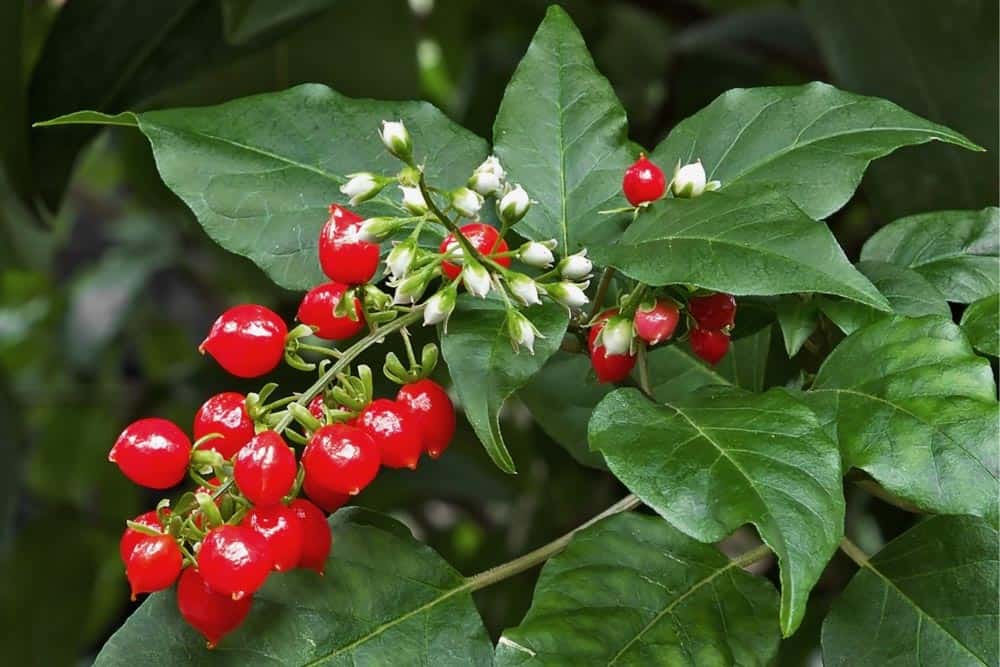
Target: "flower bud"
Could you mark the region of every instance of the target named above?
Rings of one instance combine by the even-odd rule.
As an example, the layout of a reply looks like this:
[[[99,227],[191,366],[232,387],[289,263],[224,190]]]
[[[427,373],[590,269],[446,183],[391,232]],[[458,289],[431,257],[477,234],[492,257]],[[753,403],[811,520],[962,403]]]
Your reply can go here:
[[[461,275],[463,283],[470,294],[484,299],[491,290],[491,277],[488,271],[478,262],[474,260],[469,260],[463,268]]]
[[[359,204],[372,198],[380,192],[389,181],[369,172],[362,172],[349,175],[350,179],[348,182],[340,187],[340,192],[350,197],[349,203],[353,206]]]
[[[529,306],[541,303],[538,292],[538,285],[527,275],[515,272],[508,272],[506,276],[507,284],[512,294],[524,305]]]
[[[403,196],[402,203],[409,211],[415,215],[422,215],[427,212],[428,208],[427,204],[419,187],[410,187],[400,186]]]
[[[507,312],[507,319],[506,321],[507,331],[515,350],[522,346],[526,347],[533,356],[534,353],[534,345],[536,337],[542,337],[530,320],[518,311],[510,308]]]
[[[562,259],[558,265],[558,269],[562,277],[570,280],[581,280],[589,277],[593,267],[592,262],[586,257],[587,253],[587,249],[585,248],[578,252]]]
[[[631,320],[622,316],[613,316],[607,320],[601,332],[597,342],[605,348],[607,356],[629,354],[633,337],[633,324]]]
[[[386,264],[391,276],[395,280],[400,280],[406,276],[416,256],[416,245],[412,240],[408,240],[396,245],[389,253],[386,259]]]
[[[451,204],[454,209],[464,217],[471,218],[475,218],[478,214],[484,202],[483,197],[478,193],[466,187],[462,187],[455,190],[451,193]]]
[[[380,138],[387,149],[395,156],[408,164],[412,163],[412,143],[410,135],[402,121],[383,121],[380,131]]]
[[[514,188],[504,195],[499,204],[499,213],[502,221],[508,225],[513,225],[522,219],[528,210],[531,203],[527,193],[520,185],[516,185]]]
[[[469,188],[474,190],[481,195],[486,196],[493,194],[498,194],[501,192],[505,173],[498,159],[494,156],[490,156],[480,165],[475,169],[467,184]]]
[[[537,268],[549,268],[555,260],[550,248],[555,248],[556,241],[552,240],[544,243],[533,241],[526,242],[521,246],[517,252],[518,259],[528,265]]]
[[[683,166],[677,165],[671,185],[675,197],[686,198],[697,197],[705,192],[718,189],[722,184],[718,181],[706,182],[706,173],[700,160]]]
[[[447,328],[447,321],[455,307],[457,298],[457,290],[454,283],[449,283],[427,300],[424,311],[424,326],[435,325],[444,321]]]
[[[563,281],[547,287],[546,288],[547,293],[556,301],[570,308],[579,308],[590,302],[584,291],[589,287],[589,281],[579,284],[567,281]]]
[[[390,235],[396,231],[402,224],[397,218],[391,217],[375,217],[364,220],[358,228],[356,240],[376,243],[385,237]]]
[[[424,270],[413,274],[401,281],[397,282],[393,300],[393,304],[411,304],[416,302],[420,299],[433,276],[432,272]]]

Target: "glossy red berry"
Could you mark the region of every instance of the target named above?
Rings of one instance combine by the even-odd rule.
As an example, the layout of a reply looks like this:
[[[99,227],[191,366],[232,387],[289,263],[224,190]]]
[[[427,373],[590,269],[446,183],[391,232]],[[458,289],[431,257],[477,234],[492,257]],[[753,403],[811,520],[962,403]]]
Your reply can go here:
[[[242,525],[248,527],[262,537],[267,543],[273,563],[273,568],[277,571],[286,571],[296,567],[302,556],[304,536],[303,526],[298,514],[288,507],[279,504],[266,507],[255,507],[249,510],[242,521]]]
[[[259,589],[266,580],[273,563],[267,543],[261,536],[246,526],[223,525],[209,531],[203,539],[197,558],[198,567],[207,584],[214,590],[235,600],[251,595]]]
[[[315,505],[307,500],[299,498],[293,501],[289,507],[299,519],[303,532],[303,543],[298,567],[312,569],[322,575],[330,551],[332,540],[331,529],[322,511]]]
[[[284,352],[287,326],[277,314],[264,306],[253,304],[243,304],[228,309],[214,323],[208,335],[198,348],[201,352],[210,354],[226,371],[237,377],[250,378],[266,374],[274,369],[280,362]]]
[[[211,397],[200,407],[194,418],[193,433],[195,441],[209,434],[217,433],[222,435],[207,441],[198,448],[208,450],[214,450],[228,460],[241,449],[255,434],[255,426],[246,408],[246,397],[242,394],[234,392],[224,392]]]
[[[340,424],[332,424],[321,427],[313,433],[302,455],[306,483],[313,489],[331,493],[355,495],[368,485],[377,475],[381,461],[379,447],[368,433],[357,427]]]
[[[310,401],[307,407],[308,411],[317,419],[321,421],[325,421],[325,414],[323,408],[325,403],[323,395],[319,394]]]
[[[724,331],[703,329],[695,327],[690,330],[690,344],[695,355],[713,365],[717,364],[727,353],[730,343],[730,338]]]
[[[164,489],[174,486],[183,480],[188,469],[189,459],[192,445],[186,435],[172,422],[158,418],[145,418],[132,423],[121,433],[108,455],[109,461],[116,463],[124,474],[135,483],[152,489]]]
[[[315,336],[329,340],[342,340],[350,338],[361,332],[366,326],[362,313],[360,299],[353,297],[355,319],[346,316],[338,317],[334,315],[334,310],[349,287],[339,282],[330,282],[315,287],[306,294],[298,309],[297,318],[300,322],[315,327]]]
[[[641,306],[636,310],[634,317],[635,332],[638,337],[651,345],[656,345],[671,338],[679,321],[679,311],[675,303],[666,299],[659,299],[648,310]]]
[[[141,540],[150,536],[126,526],[119,543],[120,556],[123,564],[127,564],[133,549]],[[158,517],[156,510],[147,512],[135,517],[131,521],[162,532],[163,527]],[[169,514],[169,508],[164,512]]]
[[[256,505],[265,506],[277,504],[289,493],[294,483],[297,472],[297,465],[294,452],[275,431],[264,431],[257,435],[239,451],[234,460],[233,469],[233,476],[237,485],[244,496]]]
[[[358,239],[363,218],[348,209],[333,204],[329,208],[330,216],[320,234],[318,243],[319,259],[323,272],[332,280],[349,285],[363,284],[371,280],[377,269],[380,257],[379,244]]]
[[[636,355],[607,355],[604,346],[596,344],[596,340],[599,335],[605,321],[609,318],[619,313],[618,309],[609,309],[599,315],[595,324],[591,326],[588,336],[588,346],[592,366],[600,383],[613,383],[622,381],[629,375],[636,363]]]
[[[734,324],[736,312],[736,301],[732,295],[723,293],[716,293],[702,297],[697,297],[690,299],[688,307],[691,315],[697,323],[698,328],[709,330],[718,330],[730,327]]]
[[[311,476],[307,473],[304,478],[302,488],[303,492],[319,507],[327,513],[331,513],[344,506],[349,502],[351,497],[349,494],[336,492],[322,485],[317,479],[315,475]]]
[[[368,433],[377,444],[381,453],[381,464],[393,468],[416,468],[420,456],[423,450],[423,439],[419,421],[413,417],[408,409],[403,405],[391,400],[382,398],[373,401],[358,415],[357,426]]]
[[[137,594],[154,592],[170,587],[180,574],[183,566],[183,555],[174,538],[166,534],[157,536],[143,535],[135,544],[126,563],[126,573],[131,589],[131,597],[134,601]]]
[[[453,404],[445,390],[438,384],[432,380],[426,378],[401,386],[396,399],[397,404],[403,406],[417,422],[422,435],[423,449],[432,458],[438,458],[450,444],[456,428],[456,418]]]
[[[505,240],[500,239],[498,230],[490,225],[482,223],[469,223],[460,228],[461,232],[482,255],[487,256],[507,252],[509,248]],[[441,264],[444,275],[450,279],[455,279],[461,273],[462,267],[454,263],[445,261]],[[439,247],[439,252],[445,253],[456,240],[454,234],[449,234],[442,242]],[[511,257],[495,257],[494,261],[505,267],[509,267],[511,263]]]
[[[231,596],[219,593],[210,587],[196,567],[187,567],[181,575],[177,590],[177,602],[181,617],[207,639],[209,648],[213,648],[222,638],[240,625],[249,613],[252,605],[252,596],[247,595],[236,601]]]
[[[623,192],[630,203],[635,206],[656,200],[663,196],[666,188],[666,181],[663,171],[642,153],[638,160],[627,168],[624,175],[622,185]]]

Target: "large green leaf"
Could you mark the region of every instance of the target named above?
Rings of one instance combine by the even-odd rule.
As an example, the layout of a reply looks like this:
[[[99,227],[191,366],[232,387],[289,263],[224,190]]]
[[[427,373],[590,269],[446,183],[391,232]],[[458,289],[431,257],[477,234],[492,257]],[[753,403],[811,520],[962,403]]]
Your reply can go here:
[[[917,114],[957,130],[988,149],[986,153],[964,153],[942,144],[901,152],[873,165],[864,183],[867,196],[885,220],[941,208],[976,208],[998,202],[998,97],[995,92],[998,79],[998,3],[993,0],[965,0],[943,3],[933,0],[807,0],[801,4],[835,83],[855,92],[884,97]]]
[[[614,201],[619,197],[622,173],[631,161],[625,113],[608,82],[596,69],[580,33],[566,13],[558,6],[551,7],[509,84],[494,125],[494,146],[512,182],[522,183],[537,203],[517,226],[518,232],[532,240],[557,239],[563,252],[573,252],[583,246],[612,239],[621,232],[621,219],[600,215],[599,211],[622,205]]]
[[[463,294],[447,325],[447,334],[441,336],[441,349],[466,416],[493,461],[506,472],[515,473],[515,466],[504,443],[499,424],[499,412],[505,400],[529,381],[560,346],[569,321],[568,311],[565,307],[549,301],[522,311],[541,333],[536,338],[533,355],[525,348],[515,352],[506,328],[506,308],[504,303],[496,299],[479,299]]]
[[[866,242],[861,253],[861,260],[881,260],[914,269],[928,280],[950,301],[968,303],[996,293],[1000,287],[1000,208],[991,207],[976,211],[942,211],[912,216],[898,220],[881,229]]]
[[[656,517],[627,514],[608,518],[576,534],[566,550],[545,564],[535,588],[533,603],[520,626],[505,630],[497,646],[496,665],[658,665],[702,667],[733,665],[767,665],[774,658],[779,644],[778,597],[770,583],[747,573],[713,547],[692,540]]]
[[[710,179],[721,180],[723,188],[776,190],[788,196],[812,218],[825,218],[843,206],[852,196],[870,162],[901,147],[938,140],[973,149],[979,148],[959,133],[927,121],[887,101],[848,93],[820,82],[799,87],[775,87],[732,90],[720,96],[705,109],[677,125],[670,134],[653,152],[653,159],[665,166],[701,160]]]
[[[428,180],[447,188],[462,184],[486,154],[485,142],[451,122],[436,108],[421,102],[388,102],[348,98],[320,85],[302,85],[282,92],[253,96],[211,107],[156,111],[134,114],[140,129],[150,140],[163,181],[188,204],[210,236],[224,248],[253,260],[279,285],[293,289],[307,289],[323,280],[316,256],[317,236],[327,217],[326,209],[330,202],[347,203],[338,189],[347,173],[364,170],[393,172],[400,164],[382,149],[377,132],[381,119],[403,119],[413,137],[416,158],[426,164]],[[398,193],[386,191],[378,199],[359,208],[364,213],[387,212],[387,199]],[[87,112],[58,119],[48,124],[100,122],[99,117]],[[123,115],[110,120],[122,123]]]
[[[382,664],[490,665],[492,647],[462,576],[432,550],[412,539],[405,527],[386,517],[372,517],[366,512],[346,508],[330,518],[335,543],[323,578],[303,569],[274,575],[255,596],[253,608],[245,623],[212,651],[205,649],[203,639],[179,616],[173,591],[152,595],[107,642],[94,664],[99,666],[147,664],[220,665],[245,665],[251,663],[297,666],[307,664],[339,665]]]
[[[997,530],[982,520],[965,516],[937,516],[923,522],[892,541],[862,566],[832,608],[823,626],[822,640],[824,664],[829,667],[902,665],[993,666],[998,664],[998,591]]]
[[[752,194],[709,193],[694,199],[668,199],[654,206],[629,227],[617,244],[602,245],[591,248],[591,255],[598,264],[614,266],[630,277],[652,285],[684,283],[737,295],[773,295],[800,292],[818,292],[845,297],[887,311],[890,306],[868,280],[851,265],[826,225],[813,221],[783,195],[768,190]]]
[[[616,390],[600,403],[592,416],[589,431],[591,447],[602,452],[610,469],[629,489],[681,531],[703,542],[719,541],[743,524],[753,523],[781,562],[782,599],[780,628],[789,636],[802,620],[808,595],[842,536],[844,509],[838,451],[811,410],[784,390],[774,389],[760,395],[721,387],[705,390],[660,407],[633,389]]]
[[[789,357],[796,355],[816,329],[818,322],[818,307],[817,300],[797,295],[789,295],[780,299],[776,305],[777,320],[781,329],[786,351]],[[861,309],[869,310],[867,306],[863,306],[850,301],[843,301],[847,305]]]
[[[895,318],[883,320],[857,331],[839,344],[820,368],[807,398],[816,411],[834,424],[846,469],[853,467],[865,470],[889,491],[923,509],[940,513],[972,514],[991,517],[996,515],[998,487],[997,416],[996,390],[989,362],[975,354],[959,327],[946,318],[930,316],[918,319]]]
[[[1000,295],[994,294],[970,305],[962,315],[961,325],[974,348],[982,353],[991,355],[995,357],[1000,356]]]

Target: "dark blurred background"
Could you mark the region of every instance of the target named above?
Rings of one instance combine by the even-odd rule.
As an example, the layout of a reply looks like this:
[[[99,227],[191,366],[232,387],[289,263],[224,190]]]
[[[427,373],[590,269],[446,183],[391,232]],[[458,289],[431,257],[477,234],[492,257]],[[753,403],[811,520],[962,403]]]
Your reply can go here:
[[[84,108],[109,112],[211,103],[314,81],[354,96],[430,100],[459,122],[487,139],[504,87],[545,11],[545,0],[157,0],[1,0],[0,5],[0,425],[0,656],[4,664],[57,665],[85,663],[132,610],[116,549],[124,519],[148,508],[155,498],[131,484],[105,458],[122,426],[139,416],[162,415],[186,426],[203,398],[225,389],[255,390],[232,380],[198,354],[195,347],[223,307],[248,300],[268,304],[291,319],[299,295],[276,288],[251,262],[216,248],[184,206],[161,184],[144,138],[133,129],[29,128],[30,123]],[[828,81],[851,91],[886,97],[914,112],[963,132],[990,152],[977,154],[933,145],[906,149],[873,165],[857,198],[830,221],[851,256],[873,229],[909,212],[994,205],[998,198],[997,4],[995,0],[619,0],[564,1],[629,112],[632,139],[650,148],[677,123],[729,88]],[[360,502],[396,515],[466,575],[509,559],[571,528],[624,493],[607,475],[582,467],[540,431],[522,407],[512,401],[504,415],[507,440],[522,473],[512,478],[496,471],[465,424],[445,458],[414,473],[381,476]],[[527,573],[476,595],[490,632],[517,623],[529,603],[535,573]],[[865,496],[849,517],[853,533],[873,548],[905,527],[906,516]],[[782,649],[781,664],[814,664],[824,593],[843,584],[833,567],[815,595],[813,618]],[[302,376],[276,377],[287,390],[302,388]]]

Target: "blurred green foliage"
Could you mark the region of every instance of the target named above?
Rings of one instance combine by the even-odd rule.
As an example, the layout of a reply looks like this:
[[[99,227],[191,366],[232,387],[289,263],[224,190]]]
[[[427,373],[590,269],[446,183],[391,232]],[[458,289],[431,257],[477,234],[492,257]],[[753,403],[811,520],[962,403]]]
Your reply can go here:
[[[256,388],[229,378],[198,355],[195,347],[217,313],[235,302],[259,301],[290,317],[297,297],[272,285],[253,265],[214,246],[180,202],[162,186],[142,135],[127,129],[30,129],[30,123],[84,108],[108,112],[211,103],[310,81],[324,83],[348,95],[392,99],[426,98],[480,136],[488,136],[504,88],[545,10],[546,0],[508,0],[502,4],[464,0],[293,0],[180,0],[154,3],[131,0],[11,0],[0,4],[0,386],[0,619],[6,664],[61,665],[87,661],[131,609],[115,546],[125,518],[146,508],[153,498],[129,483],[106,460],[107,451],[124,423],[154,413],[187,424],[202,399],[219,390]],[[801,3],[761,0],[568,0],[564,4],[580,28],[628,111],[633,138],[650,147],[674,125],[729,88],[826,80],[852,91],[885,97],[929,119],[947,124],[990,150],[986,153],[909,148],[872,168],[860,197],[833,218],[834,229],[852,257],[872,230],[904,214],[949,207],[973,209],[997,202],[997,3],[984,0],[805,0]],[[621,495],[616,483],[598,470],[582,467],[544,435],[522,406],[513,402],[504,413],[506,438],[522,474],[511,478],[495,469],[464,422],[448,455],[414,473],[384,475],[360,502],[396,514],[462,572],[471,573],[515,556],[572,527]],[[525,573],[476,597],[491,633],[517,623],[528,605],[535,573]],[[906,515],[865,496],[863,509],[848,516],[848,533],[871,548],[905,528]],[[781,664],[805,664],[816,655],[825,589],[839,589],[845,573],[834,566],[821,583],[805,626],[782,649]],[[275,379],[291,389],[306,383],[288,372]]]

